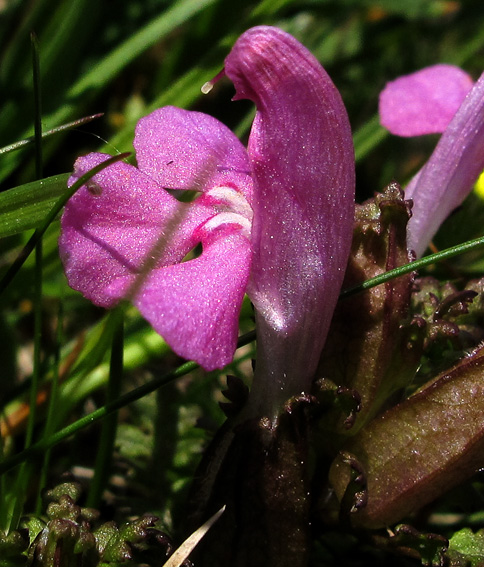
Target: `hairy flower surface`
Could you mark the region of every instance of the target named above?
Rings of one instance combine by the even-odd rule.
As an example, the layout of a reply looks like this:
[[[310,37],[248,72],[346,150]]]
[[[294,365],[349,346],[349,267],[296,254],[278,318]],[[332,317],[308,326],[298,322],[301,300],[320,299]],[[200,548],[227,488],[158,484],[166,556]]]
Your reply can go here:
[[[413,200],[412,216],[408,226],[408,245],[421,257],[443,220],[462,202],[472,189],[475,182],[484,168],[484,74],[473,87],[470,79],[462,70],[446,65],[437,65],[402,78],[389,85],[382,93],[380,101],[381,122],[394,134],[410,136],[433,132],[443,132],[433,153],[425,165],[408,184],[405,190],[406,197]],[[411,100],[407,109],[402,101],[407,97]]]
[[[138,167],[121,162],[102,171],[76,193],[65,208],[59,245],[69,284],[99,306],[111,307],[124,298],[130,297],[141,313],[180,356],[194,359],[207,369],[221,367],[230,362],[236,347],[239,312],[247,284],[251,260],[250,234],[252,211],[249,203],[252,184],[246,150],[230,130],[210,116],[166,106],[139,120],[134,141]],[[77,160],[71,184],[83,173],[109,157],[103,154],[90,154]],[[169,193],[166,188],[181,190],[194,189],[202,193],[191,203],[182,203]],[[197,258],[183,262],[186,255],[200,242],[204,250]]]
[[[236,97],[253,99],[258,109],[247,150],[225,126],[207,115],[166,106],[139,121],[134,141],[138,167],[119,162],[99,173],[70,200],[63,215],[60,248],[69,284],[98,305],[109,307],[127,297],[179,355],[195,360],[208,370],[222,367],[231,361],[236,346],[238,314],[246,290],[256,307],[260,358],[277,362],[264,372],[275,379],[278,391],[286,383],[291,394],[297,376],[299,392],[308,385],[308,376],[315,369],[341,285],[351,242],[354,201],[354,158],[349,123],[339,93],[317,60],[296,39],[279,29],[264,26],[250,29],[239,38],[225,62],[225,74],[235,83]],[[78,159],[71,182],[108,156],[91,154]],[[201,193],[190,203],[180,202],[166,190],[196,190]],[[198,258],[186,259],[187,255],[200,242],[203,250]]]
[[[250,403],[261,404],[258,412],[273,414],[289,397],[309,390],[339,294],[351,246],[354,218],[354,194],[355,176],[354,153],[350,127],[346,111],[338,91],[316,58],[291,36],[275,28],[259,27],[248,31],[239,38],[227,59],[225,69],[236,88],[236,99],[247,98],[255,103],[257,110],[248,145],[248,150],[254,182],[252,245],[253,249],[249,295],[255,306],[258,356]]]

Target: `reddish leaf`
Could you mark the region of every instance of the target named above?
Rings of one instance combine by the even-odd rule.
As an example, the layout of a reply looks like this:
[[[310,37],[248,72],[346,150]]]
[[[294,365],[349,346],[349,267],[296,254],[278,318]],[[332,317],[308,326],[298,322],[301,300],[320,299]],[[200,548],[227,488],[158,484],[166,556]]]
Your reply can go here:
[[[344,447],[345,451],[333,463],[329,477],[339,499],[343,499],[353,473],[347,459],[348,452],[355,458],[365,473],[367,486],[367,503],[365,507],[353,510],[352,517],[353,524],[376,528],[395,523],[438,497],[451,488],[467,479],[484,464],[484,346],[464,359],[450,371],[443,374],[411,397],[375,419]]]

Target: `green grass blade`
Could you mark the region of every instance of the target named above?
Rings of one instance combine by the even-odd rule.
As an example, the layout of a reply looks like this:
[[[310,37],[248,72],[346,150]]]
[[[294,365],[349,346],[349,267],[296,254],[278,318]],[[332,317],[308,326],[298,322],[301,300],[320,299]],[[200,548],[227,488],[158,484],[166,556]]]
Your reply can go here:
[[[52,208],[61,195],[65,193],[69,174],[62,174],[36,181],[10,189],[0,194],[0,238],[9,236],[40,227],[46,215]]]
[[[42,322],[42,274],[43,258],[42,235],[37,235],[35,247],[34,292],[34,340],[33,371],[29,399],[29,411],[24,446],[26,450],[33,442],[37,409],[36,405],[41,377],[41,363],[42,349],[41,344]],[[37,179],[41,179],[43,170],[42,151],[41,80],[40,75],[39,52],[39,45],[36,35],[32,31],[31,39],[34,105],[35,151],[36,175]],[[23,508],[25,497],[31,474],[31,469],[25,462],[20,470],[15,482],[16,501],[10,521],[10,527],[17,527]]]
[[[105,417],[103,422],[99,444],[97,451],[93,480],[91,484],[87,500],[87,507],[99,508],[101,501],[103,492],[107,484],[109,477],[117,429],[118,415],[116,411]],[[123,370],[123,356],[124,340],[123,317],[123,308],[121,307],[111,312],[110,316],[116,319],[116,327],[112,341],[109,378],[106,396],[107,404],[113,403],[119,397],[121,393]]]
[[[86,124],[94,120],[103,116],[103,113],[98,113],[62,125],[42,133],[42,138],[46,138],[55,134],[63,132]],[[36,137],[32,136],[25,139],[6,146],[1,148],[0,149],[0,155],[12,152],[20,149],[34,142],[35,138]]]
[[[1,475],[28,460],[46,451],[90,424],[109,415],[127,405],[147,395],[161,387],[195,370],[199,365],[193,361],[189,361],[179,366],[175,369],[121,396],[115,400],[103,406],[73,423],[65,427],[49,437],[42,439],[27,449],[0,462],[0,475]],[[255,339],[255,331],[250,331],[239,338],[238,343],[238,348],[247,345]]]
[[[75,98],[89,90],[103,86],[118,74],[120,70],[149,47],[215,2],[215,0],[182,0],[177,2],[149,24],[118,47],[95,66],[70,89],[68,97]]]
[[[374,115],[371,119],[356,131],[353,136],[355,149],[355,156],[356,162],[360,161],[364,158],[383,141],[389,136],[389,132],[379,124],[379,115]]]
[[[436,263],[479,248],[484,246],[484,237],[480,237],[475,239],[446,249],[437,253],[429,255],[381,274],[362,283],[342,291],[340,295],[340,299],[344,299],[355,294],[385,283],[390,280],[411,272]]]
[[[45,428],[43,434],[44,438],[50,436],[54,431],[53,422],[58,402],[59,380],[60,348],[63,342],[64,305],[61,301],[59,302],[55,349],[53,365],[53,371],[52,384],[50,392],[46,419],[45,420]],[[46,485],[49,474],[49,470],[51,451],[50,449],[45,452],[42,463],[39,479],[36,507],[36,513],[40,515],[42,508],[42,493]]]

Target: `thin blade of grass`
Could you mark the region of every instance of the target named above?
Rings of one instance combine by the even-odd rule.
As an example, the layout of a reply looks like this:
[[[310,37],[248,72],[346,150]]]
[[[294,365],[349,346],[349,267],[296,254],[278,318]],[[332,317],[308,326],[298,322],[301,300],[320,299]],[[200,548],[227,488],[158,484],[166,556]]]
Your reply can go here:
[[[388,131],[380,125],[378,113],[355,132],[353,137],[355,150],[355,158],[356,162],[360,162],[364,158],[391,134]]]
[[[86,124],[98,118],[102,117],[105,113],[98,113],[93,115],[87,116],[77,120],[67,123],[44,132],[42,132],[42,138],[46,138],[55,134],[63,132]],[[0,149],[0,155],[18,150],[34,142],[35,140],[35,135],[27,138],[1,148]]]
[[[37,235],[35,246],[34,293],[34,345],[32,381],[29,396],[29,415],[25,437],[24,448],[28,449],[32,442],[34,434],[36,415],[36,403],[41,378],[42,334],[42,276],[43,258],[42,235]],[[33,76],[34,114],[34,141],[36,173],[37,180],[42,177],[43,164],[42,155],[42,100],[39,55],[39,44],[35,33],[31,32],[32,68]],[[23,463],[15,482],[15,505],[10,520],[10,527],[17,527],[24,505],[25,497],[31,476],[31,468],[27,463]]]
[[[101,407],[60,430],[48,438],[42,439],[27,449],[20,452],[0,462],[0,475],[12,469],[27,460],[41,454],[77,432],[87,426],[98,420],[147,395],[159,388],[177,379],[186,375],[199,367],[198,364],[192,361],[188,361],[179,366],[175,369],[121,396],[115,400]],[[251,331],[239,337],[238,344],[238,348],[247,345],[255,339],[255,331]]]
[[[59,373],[61,345],[63,341],[63,326],[64,318],[63,301],[59,302],[56,336],[56,342],[54,354],[53,372],[46,419],[43,437],[50,436],[53,432],[53,422],[58,400],[59,382],[60,377]],[[42,493],[47,483],[51,452],[50,449],[45,452],[39,477],[39,482],[36,506],[36,513],[40,515],[42,508]]]
[[[108,482],[111,466],[112,456],[115,442],[117,427],[117,412],[113,412],[103,420],[101,434],[97,452],[93,478],[87,499],[87,506],[93,508],[99,508],[101,501],[103,492]],[[117,308],[109,314],[115,319],[116,328],[113,337],[111,351],[109,379],[106,395],[106,400],[108,404],[114,401],[120,396],[121,392],[123,369],[123,355],[124,341],[123,318],[123,308]]]
[[[182,544],[170,557],[167,562],[164,563],[163,567],[180,567],[200,541],[206,534],[213,525],[220,517],[224,513],[226,506],[224,505],[221,509],[210,518],[199,528],[188,537]]]
[[[385,283],[390,280],[419,269],[442,261],[484,246],[484,237],[480,237],[452,247],[451,247],[437,253],[432,254],[381,274],[362,283],[342,291],[340,295],[340,299],[344,299],[355,294]]]
[[[148,48],[188,20],[214,3],[216,0],[182,0],[175,3],[158,17],[115,49],[78,81],[68,93],[68,97],[75,98],[81,95],[89,89],[96,88],[104,85],[116,75],[130,62]]]
[[[42,275],[43,259],[42,236],[34,232],[35,240],[34,299],[34,349],[32,382],[30,390],[30,409],[25,440],[25,448],[29,447],[33,438],[36,414],[36,402],[40,380],[41,369],[41,345],[42,323]],[[39,42],[33,31],[31,35],[34,102],[35,158],[37,179],[41,179],[43,166],[42,159],[42,135],[41,86],[39,56]]]

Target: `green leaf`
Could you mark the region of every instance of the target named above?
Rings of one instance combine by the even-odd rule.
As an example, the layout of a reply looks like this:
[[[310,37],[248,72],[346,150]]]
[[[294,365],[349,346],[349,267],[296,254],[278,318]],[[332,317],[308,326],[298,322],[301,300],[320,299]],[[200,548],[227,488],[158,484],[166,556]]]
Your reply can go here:
[[[66,190],[69,174],[61,174],[13,188],[0,194],[0,238],[20,233],[26,230],[38,228],[46,215],[52,208],[56,201]]]
[[[0,535],[0,567],[7,566],[12,567],[15,565],[20,565],[24,564],[24,560],[22,560],[23,554],[28,545],[28,541],[17,531],[14,531],[7,535]]]
[[[464,528],[454,534],[450,540],[448,555],[451,561],[451,565],[456,566],[465,565],[469,567],[478,567],[482,566],[484,555],[484,530],[480,530],[474,534],[470,528]]]
[[[388,547],[396,549],[411,549],[420,557],[423,567],[442,567],[444,564],[444,558],[449,544],[447,539],[437,534],[431,533],[422,533],[411,526],[403,524],[396,527],[394,533],[388,540]]]

